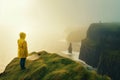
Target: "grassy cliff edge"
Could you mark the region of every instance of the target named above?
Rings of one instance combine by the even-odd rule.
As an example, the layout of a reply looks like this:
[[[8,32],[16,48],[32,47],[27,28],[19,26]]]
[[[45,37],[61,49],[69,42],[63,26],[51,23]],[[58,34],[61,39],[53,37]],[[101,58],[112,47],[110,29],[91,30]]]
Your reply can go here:
[[[27,59],[26,64],[27,69],[25,70],[20,70],[19,61],[19,59],[18,58],[14,58],[8,65],[5,70],[1,75],[0,73],[0,80],[111,80],[110,78],[106,76],[102,76],[96,73],[96,71],[92,70],[88,70],[79,62],[74,61],[68,58],[63,57],[58,55],[58,54],[53,53],[53,54],[48,53],[44,51],[40,51],[42,52],[35,53],[35,52],[29,56],[34,55],[40,56],[37,59],[33,60],[31,60]]]

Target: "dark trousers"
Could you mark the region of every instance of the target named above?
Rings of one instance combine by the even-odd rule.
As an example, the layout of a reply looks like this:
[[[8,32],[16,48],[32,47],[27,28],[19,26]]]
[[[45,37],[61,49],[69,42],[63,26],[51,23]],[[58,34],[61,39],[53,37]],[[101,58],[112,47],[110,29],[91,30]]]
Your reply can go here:
[[[25,66],[26,58],[21,58],[20,61],[20,65],[21,69],[25,69]]]

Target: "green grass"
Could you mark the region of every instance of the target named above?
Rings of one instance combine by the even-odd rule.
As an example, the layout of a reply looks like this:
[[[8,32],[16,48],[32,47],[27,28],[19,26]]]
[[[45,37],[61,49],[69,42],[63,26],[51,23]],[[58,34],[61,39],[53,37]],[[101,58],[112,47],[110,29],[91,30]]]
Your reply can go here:
[[[5,70],[0,76],[0,80],[110,80],[109,77],[105,76],[98,75],[95,71],[90,71],[85,68],[82,64],[74,61],[70,59],[62,57],[56,54],[51,54],[44,51],[36,53],[41,57],[38,59],[33,61],[27,60],[26,65],[27,69],[25,70],[21,70],[19,64],[19,59],[17,58],[13,59],[8,65]],[[34,55],[33,53],[32,55]]]

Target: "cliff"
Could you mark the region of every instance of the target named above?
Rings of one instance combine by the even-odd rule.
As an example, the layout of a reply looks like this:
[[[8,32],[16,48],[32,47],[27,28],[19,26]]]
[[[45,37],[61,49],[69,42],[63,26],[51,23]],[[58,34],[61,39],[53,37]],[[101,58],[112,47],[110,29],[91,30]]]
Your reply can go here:
[[[110,80],[109,77],[105,76],[101,76],[97,74],[94,70],[88,70],[79,62],[74,61],[68,58],[63,57],[56,54],[55,53],[51,54],[44,51],[43,51],[36,53],[37,52],[32,53],[27,60],[26,65],[27,69],[25,70],[21,70],[19,64],[19,59],[17,58],[13,59],[8,65],[5,70],[1,75],[0,73],[0,80]]]
[[[81,51],[80,49],[80,54],[79,58],[83,60],[90,65],[97,68],[98,72],[101,74],[106,74],[110,76],[114,80],[120,80],[119,75],[120,77],[120,69],[119,71],[120,65],[120,24],[118,23],[93,23],[95,24],[91,24],[88,30],[86,39],[82,40]]]

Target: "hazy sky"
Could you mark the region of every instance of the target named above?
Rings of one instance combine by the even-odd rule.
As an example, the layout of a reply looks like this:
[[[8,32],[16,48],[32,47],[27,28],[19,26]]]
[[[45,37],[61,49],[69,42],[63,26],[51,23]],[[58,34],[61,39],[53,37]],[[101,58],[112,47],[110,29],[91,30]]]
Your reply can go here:
[[[84,27],[89,26],[90,23],[102,21],[103,22],[120,22],[120,0],[0,0],[0,47],[0,61],[8,61],[10,59],[11,59],[17,55],[17,45],[16,40],[17,42],[19,32],[23,31],[27,33],[27,39],[30,53],[32,51],[36,51],[42,49],[47,49],[50,47],[57,47],[61,46],[56,44],[58,43],[60,39],[64,39],[64,31],[67,27],[68,30],[70,27]],[[57,40],[52,46],[50,42],[55,42],[53,41]],[[1,65],[3,64],[0,62],[0,66]]]

